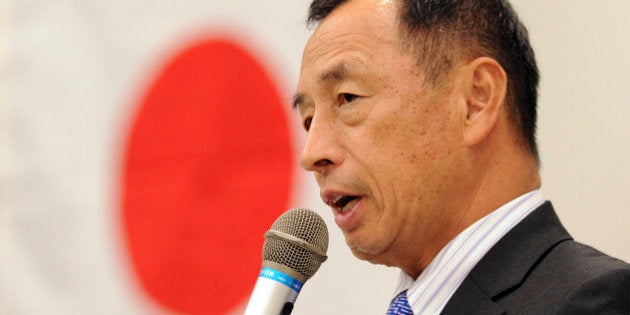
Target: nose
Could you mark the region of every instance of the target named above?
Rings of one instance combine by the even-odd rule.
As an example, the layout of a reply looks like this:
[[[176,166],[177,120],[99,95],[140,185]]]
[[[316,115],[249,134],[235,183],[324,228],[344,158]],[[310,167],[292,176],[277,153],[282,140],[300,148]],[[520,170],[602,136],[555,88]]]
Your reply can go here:
[[[343,151],[340,142],[342,138],[334,120],[328,119],[324,116],[317,117],[315,115],[312,120],[300,158],[300,163],[303,168],[308,171],[312,171],[319,174],[322,174],[331,169],[340,165],[343,161]]]

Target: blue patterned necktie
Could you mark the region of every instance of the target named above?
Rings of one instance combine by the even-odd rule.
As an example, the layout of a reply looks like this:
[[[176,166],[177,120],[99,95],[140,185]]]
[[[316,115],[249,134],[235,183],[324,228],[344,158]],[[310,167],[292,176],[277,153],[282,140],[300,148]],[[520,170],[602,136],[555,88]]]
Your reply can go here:
[[[413,312],[408,302],[407,297],[407,289],[396,296],[392,301],[386,315],[413,315]]]

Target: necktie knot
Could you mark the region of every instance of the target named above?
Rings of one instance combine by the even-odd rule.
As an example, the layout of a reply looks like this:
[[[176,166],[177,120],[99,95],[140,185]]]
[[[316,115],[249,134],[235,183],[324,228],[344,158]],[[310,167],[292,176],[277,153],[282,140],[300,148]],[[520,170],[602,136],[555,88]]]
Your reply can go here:
[[[407,289],[396,296],[392,301],[386,315],[413,315],[413,312],[408,302],[407,297]]]

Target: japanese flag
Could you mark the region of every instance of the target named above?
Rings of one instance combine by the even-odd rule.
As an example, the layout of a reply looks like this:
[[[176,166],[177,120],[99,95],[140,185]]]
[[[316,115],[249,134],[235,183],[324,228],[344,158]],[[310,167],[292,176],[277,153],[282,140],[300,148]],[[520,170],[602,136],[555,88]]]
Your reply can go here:
[[[278,215],[292,207],[311,207],[328,221],[331,236],[327,262],[303,288],[293,314],[383,314],[389,302],[399,271],[360,262],[351,255],[327,208],[321,203],[314,180],[299,168],[297,160],[304,138],[296,113],[289,108],[299,72],[300,56],[310,33],[304,21],[309,0],[232,1],[198,0],[86,0],[28,1],[0,0],[0,314],[241,314],[260,270],[263,235]],[[541,138],[546,196],[552,199],[582,241],[595,240],[619,257],[626,241],[628,216],[619,209],[628,186],[628,96],[624,83],[627,66],[628,37],[610,31],[630,29],[627,18],[614,16],[627,11],[611,5],[609,11],[567,1],[549,16],[540,13],[552,10],[547,1],[517,2],[530,29],[543,71]],[[613,51],[604,67],[583,67],[576,77],[573,65],[586,60],[583,40],[570,41],[566,34],[586,34],[584,18],[598,10],[599,23],[617,23],[585,38],[601,41],[587,45],[598,55]],[[601,121],[604,128],[578,123],[555,128],[555,122],[598,122],[597,116],[582,110],[597,110],[598,115],[608,108],[614,112]],[[596,74],[607,77],[603,92],[584,79]],[[594,151],[587,147],[581,134],[609,140],[596,142]],[[556,25],[563,21],[576,21],[565,30]],[[596,181],[574,180],[568,174],[590,178]],[[609,206],[593,214],[603,200]],[[595,157],[593,152],[608,152],[613,153]],[[580,186],[591,182],[603,185]]]
[[[313,180],[299,169],[296,158],[303,140],[296,114],[290,108],[303,47],[310,34],[304,21],[308,2],[293,0],[255,1],[1,1],[2,111],[0,117],[2,187],[0,313],[9,314],[236,314],[242,311],[260,271],[263,234],[283,211],[298,206],[323,210]],[[312,307],[331,293],[323,293],[344,278],[318,283],[317,277],[308,282],[296,306],[295,313],[322,312]],[[350,257],[338,232],[333,230],[329,255]],[[385,306],[391,285],[383,287]]]

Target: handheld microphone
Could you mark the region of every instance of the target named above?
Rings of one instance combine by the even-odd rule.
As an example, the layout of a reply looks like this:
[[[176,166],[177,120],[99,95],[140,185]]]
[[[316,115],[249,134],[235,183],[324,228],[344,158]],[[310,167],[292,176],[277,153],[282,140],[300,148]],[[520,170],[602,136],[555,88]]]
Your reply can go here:
[[[277,219],[265,235],[265,241],[263,247],[263,262],[261,271],[245,311],[245,315],[287,315],[291,313],[295,301],[304,283],[313,276],[323,262],[327,259],[326,252],[328,248],[328,230],[322,218],[312,210],[300,208],[296,208],[286,212]]]

